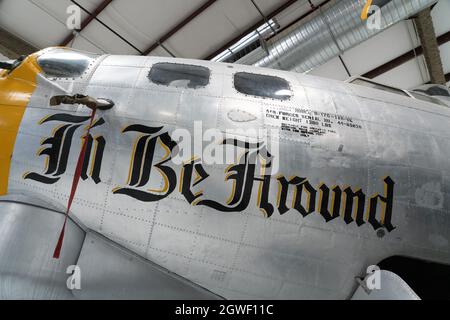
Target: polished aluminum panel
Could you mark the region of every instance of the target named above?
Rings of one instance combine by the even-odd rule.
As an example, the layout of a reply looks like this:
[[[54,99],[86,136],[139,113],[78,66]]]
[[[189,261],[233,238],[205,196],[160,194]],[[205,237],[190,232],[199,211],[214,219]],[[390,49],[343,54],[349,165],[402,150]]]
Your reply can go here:
[[[72,290],[77,299],[175,299],[195,300],[200,299],[216,300],[221,298],[216,295],[136,255],[124,248],[99,235],[88,231],[77,264],[80,269],[81,279],[81,290]]]
[[[379,289],[369,290],[365,289],[360,285],[354,294],[351,299],[354,300],[421,300],[417,295],[408,285],[401,277],[394,273],[386,270],[380,270],[380,283],[381,285]],[[367,280],[369,276],[363,280],[363,284]]]
[[[356,287],[355,276],[364,274],[367,266],[395,254],[450,264],[450,134],[448,127],[450,112],[448,108],[377,90],[309,76],[237,65],[232,66],[193,60],[133,57],[128,64],[125,57],[102,57],[84,79],[55,81],[72,94],[78,93],[112,99],[116,105],[113,109],[96,114],[106,122],[92,129],[93,136],[103,136],[106,141],[99,184],[89,178],[80,182],[71,213],[89,228],[154,263],[226,298],[350,298]],[[360,188],[366,194],[365,205],[370,197],[384,192],[383,178],[389,175],[395,183],[392,222],[396,229],[377,233],[368,222],[358,227],[355,222],[346,223],[341,216],[327,223],[317,211],[305,217],[293,209],[281,215],[277,209],[278,183],[276,176],[271,178],[268,199],[275,207],[273,215],[267,219],[258,207],[258,183],[254,183],[248,207],[239,212],[222,212],[205,206],[191,205],[179,191],[181,166],[168,162],[177,175],[176,189],[163,200],[144,202],[112,191],[126,185],[134,143],[140,134],[136,132],[121,132],[126,127],[135,124],[162,128],[160,132],[172,135],[175,129],[183,128],[193,133],[195,120],[202,120],[204,128],[235,129],[274,129],[279,132],[280,172],[283,176],[305,177],[315,189],[320,185]],[[43,138],[48,138],[60,123],[38,123],[46,116],[61,113],[82,116],[89,116],[89,110],[67,106],[49,108],[48,99],[57,91],[55,84],[41,79],[25,113],[17,139],[11,166],[9,192],[29,195],[65,208],[81,143],[82,128],[76,129],[68,157],[67,170],[55,184],[45,184],[22,178],[25,172],[43,173],[47,157],[35,155]],[[149,82],[147,76],[152,64],[163,61],[201,65],[211,69],[210,86],[196,90],[157,86]],[[288,81],[295,94],[289,101],[277,101],[244,95],[233,88],[233,74],[240,71],[279,76]],[[332,130],[319,134],[301,134],[280,129],[292,120],[267,118],[267,111],[305,116],[334,119]],[[203,190],[206,198],[224,203],[232,190],[232,181],[225,181],[224,165],[203,165],[209,177],[194,189],[194,193]],[[154,169],[145,190],[162,188],[165,180]],[[154,154],[155,163],[164,159],[165,149],[158,146]],[[295,191],[291,187],[287,193],[287,202],[291,204]],[[127,79],[122,82],[118,68],[131,68],[124,73]],[[339,119],[350,119],[347,124],[338,124]]]
[[[51,258],[64,220],[64,214],[34,206],[15,202],[0,200],[0,299],[74,299],[71,291],[67,289],[66,281],[69,276],[66,272],[68,266],[76,264],[84,238],[84,231],[70,220],[68,220],[63,250],[59,260]]]

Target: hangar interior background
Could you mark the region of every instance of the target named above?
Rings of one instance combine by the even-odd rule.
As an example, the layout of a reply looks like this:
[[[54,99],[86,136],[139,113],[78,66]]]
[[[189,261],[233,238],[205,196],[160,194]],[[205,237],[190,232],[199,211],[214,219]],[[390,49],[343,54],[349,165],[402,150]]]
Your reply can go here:
[[[50,46],[65,45],[76,49],[99,53],[168,56],[254,64],[258,57],[262,59],[272,50],[279,50],[280,56],[289,55],[296,45],[292,38],[303,36],[302,47],[289,60],[295,59],[296,71],[344,81],[351,76],[362,75],[380,82],[405,89],[417,87],[428,82],[435,71],[433,65],[440,69],[448,86],[450,80],[450,0],[437,0],[431,10],[431,18],[425,14],[422,18],[417,15],[405,20],[401,16],[411,3],[419,4],[421,0],[407,1],[396,1],[396,6],[389,9],[390,1],[373,1],[387,7],[381,18],[387,23],[376,35],[364,34],[359,27],[363,22],[358,19],[360,12],[352,9],[362,7],[366,1],[360,0],[192,0],[185,1],[172,0],[0,0],[0,59],[14,58]],[[68,8],[72,4],[81,8],[81,27],[76,33],[67,28]],[[424,53],[429,53],[427,39],[439,49],[440,61],[432,60],[427,64]],[[272,63],[271,67],[290,69]],[[334,21],[342,21],[342,26],[336,26]]]

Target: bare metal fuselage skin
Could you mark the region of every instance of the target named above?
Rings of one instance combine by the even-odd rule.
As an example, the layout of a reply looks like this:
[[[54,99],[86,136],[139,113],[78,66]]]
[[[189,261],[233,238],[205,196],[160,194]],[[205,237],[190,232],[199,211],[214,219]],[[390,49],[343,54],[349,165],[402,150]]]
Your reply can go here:
[[[63,210],[66,206],[90,110],[81,106],[49,106],[49,98],[60,93],[55,83],[71,94],[83,94],[111,99],[115,104],[113,109],[96,114],[97,125],[92,128],[91,153],[73,203],[71,214],[87,227],[124,246],[141,256],[226,298],[289,299],[349,299],[357,285],[354,276],[364,276],[367,267],[393,255],[401,255],[450,264],[450,132],[448,128],[450,109],[440,106],[377,90],[310,76],[273,70],[192,60],[126,56],[103,56],[96,59],[81,78],[47,80],[41,72],[37,74],[35,88],[27,101],[16,137],[4,196],[25,195],[31,199],[38,198]],[[241,170],[256,172],[242,180],[226,164],[202,164],[203,175],[193,163],[173,164],[170,159],[173,150],[170,143],[175,129],[186,129],[194,135],[195,121],[202,121],[202,131],[215,127],[224,132],[229,129],[275,129],[279,135],[279,172],[265,181],[259,168],[250,168],[245,162]],[[204,66],[212,70],[209,85],[198,89],[182,89],[153,84],[147,76],[153,64],[163,61]],[[238,92],[233,85],[233,74],[241,71],[280,77],[288,81],[293,92],[292,98],[285,101],[248,96]],[[146,151],[151,159],[150,166],[136,172],[136,159]],[[59,135],[66,145],[57,147],[52,140]]]

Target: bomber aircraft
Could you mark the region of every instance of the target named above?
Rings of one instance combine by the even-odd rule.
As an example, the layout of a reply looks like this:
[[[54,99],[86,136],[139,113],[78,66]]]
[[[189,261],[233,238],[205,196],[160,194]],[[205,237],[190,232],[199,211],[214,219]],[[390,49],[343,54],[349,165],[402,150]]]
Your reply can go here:
[[[450,144],[448,90],[440,87],[436,98],[429,87],[410,92],[357,77],[344,82],[290,72],[240,65],[196,60],[143,56],[99,55],[56,46],[0,65],[0,299],[416,299],[428,296],[422,280],[449,276],[450,252]],[[420,279],[411,276],[411,268],[419,269]]]

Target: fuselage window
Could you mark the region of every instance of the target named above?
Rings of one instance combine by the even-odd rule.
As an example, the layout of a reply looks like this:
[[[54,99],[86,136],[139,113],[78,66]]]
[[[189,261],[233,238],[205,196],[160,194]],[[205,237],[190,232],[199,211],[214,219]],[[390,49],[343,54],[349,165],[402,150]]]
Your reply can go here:
[[[155,84],[180,88],[189,89],[195,89],[207,86],[210,78],[210,71],[207,67],[183,64],[167,63],[156,63],[151,69],[148,78]]]
[[[38,57],[37,62],[47,77],[68,78],[80,77],[86,70],[92,62],[94,62],[97,56],[86,53],[65,49],[55,49]]]
[[[265,75],[241,72],[234,74],[234,85],[236,90],[241,93],[254,96],[265,98],[270,98],[280,100],[286,100],[290,99],[293,94],[290,87],[288,82],[284,79],[277,77]]]

